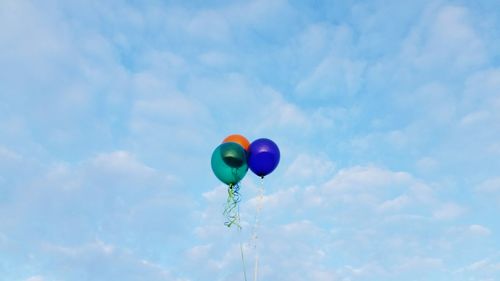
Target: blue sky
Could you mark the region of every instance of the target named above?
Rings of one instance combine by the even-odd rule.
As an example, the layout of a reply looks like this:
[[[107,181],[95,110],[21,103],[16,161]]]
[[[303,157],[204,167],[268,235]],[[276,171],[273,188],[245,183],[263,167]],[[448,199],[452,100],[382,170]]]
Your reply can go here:
[[[254,256],[251,229],[256,208],[259,180],[249,173],[242,183],[242,233],[225,228],[222,213],[226,189],[212,174],[209,163],[212,150],[230,133],[242,133],[250,139],[269,137],[281,147],[282,157],[279,168],[266,179],[259,242],[261,262],[260,280],[321,281],[344,280],[500,280],[500,3],[496,1],[245,1],[46,1],[4,0],[0,2],[0,274],[3,279],[17,281],[110,280],[220,281],[243,280],[238,240],[243,241],[248,261]]]

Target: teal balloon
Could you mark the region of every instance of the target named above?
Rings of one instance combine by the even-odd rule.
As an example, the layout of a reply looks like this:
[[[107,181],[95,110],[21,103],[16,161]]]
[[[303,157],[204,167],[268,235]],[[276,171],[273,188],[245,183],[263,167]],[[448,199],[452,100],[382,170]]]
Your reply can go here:
[[[245,151],[241,145],[231,142],[220,144],[215,150],[212,155],[211,161],[211,165],[213,172],[218,179],[224,183],[229,185],[238,183],[246,174],[248,170],[247,160]]]

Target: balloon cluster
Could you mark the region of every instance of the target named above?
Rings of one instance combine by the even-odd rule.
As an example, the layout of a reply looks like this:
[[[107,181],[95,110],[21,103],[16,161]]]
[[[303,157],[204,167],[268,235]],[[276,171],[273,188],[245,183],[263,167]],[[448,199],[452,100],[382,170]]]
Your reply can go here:
[[[239,191],[240,187],[239,183],[245,176],[249,168],[253,173],[262,178],[273,172],[279,163],[280,157],[280,152],[278,147],[272,140],[265,138],[261,138],[256,140],[251,143],[242,135],[234,134],[225,138],[222,143],[214,150],[211,160],[211,166],[215,175],[219,180],[228,185],[228,197],[224,214],[227,220],[225,225],[230,227],[234,224],[238,225],[239,217],[238,204],[240,201],[240,196]]]

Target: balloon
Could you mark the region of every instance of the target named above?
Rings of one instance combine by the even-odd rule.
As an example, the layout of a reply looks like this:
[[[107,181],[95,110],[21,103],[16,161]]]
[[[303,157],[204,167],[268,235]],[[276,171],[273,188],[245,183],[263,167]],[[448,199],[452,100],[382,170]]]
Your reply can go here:
[[[239,168],[240,167],[244,164],[246,164],[246,155],[245,151],[239,144],[231,142],[227,143],[224,143],[224,145],[220,145],[220,153],[222,158],[225,163],[231,167],[235,168]]]
[[[237,134],[232,134],[224,139],[222,143],[231,142],[237,143],[243,147],[245,151],[248,151],[250,144],[250,143],[244,136]]]
[[[243,148],[238,144],[231,142],[220,144],[215,150],[212,155],[211,162],[211,166],[213,171],[217,178],[226,184],[230,185],[234,185],[238,183],[246,174],[248,170],[246,154]]]
[[[278,147],[272,140],[264,138],[253,141],[250,145],[249,150],[248,165],[252,171],[257,175],[263,178],[265,176],[271,173],[277,166],[279,162],[280,158],[280,152]]]

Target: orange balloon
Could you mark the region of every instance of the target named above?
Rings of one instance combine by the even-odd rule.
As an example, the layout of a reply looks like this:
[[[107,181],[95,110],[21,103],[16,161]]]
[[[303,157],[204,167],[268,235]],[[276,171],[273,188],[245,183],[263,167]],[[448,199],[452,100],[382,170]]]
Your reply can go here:
[[[250,144],[250,143],[244,136],[237,134],[232,134],[224,139],[223,142],[224,143],[229,142],[233,142],[238,144],[242,146],[245,150],[246,151],[248,151]]]

